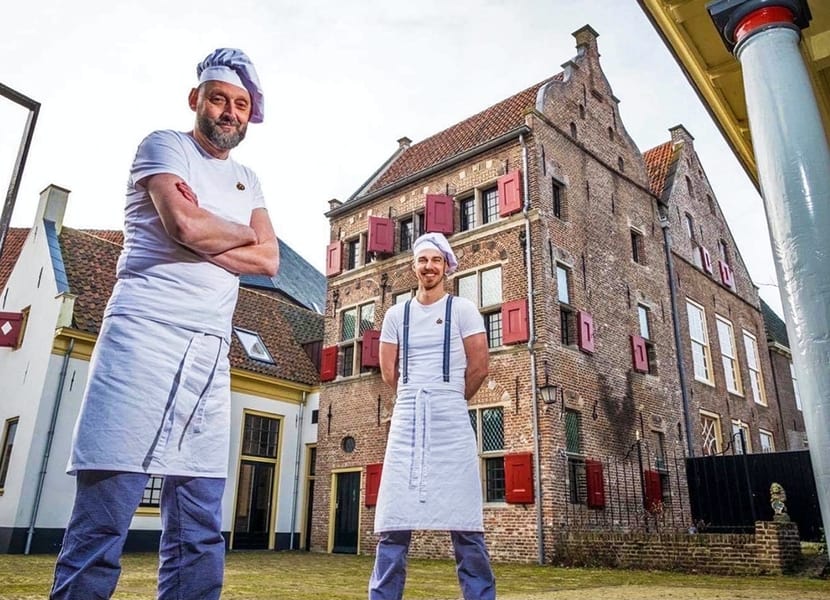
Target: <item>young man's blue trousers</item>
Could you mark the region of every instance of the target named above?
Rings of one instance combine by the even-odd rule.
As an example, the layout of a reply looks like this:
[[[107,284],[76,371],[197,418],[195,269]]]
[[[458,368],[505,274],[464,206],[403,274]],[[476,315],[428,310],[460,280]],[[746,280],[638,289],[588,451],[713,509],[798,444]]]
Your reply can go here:
[[[120,558],[129,527],[149,478],[148,474],[105,471],[78,471],[75,502],[55,569],[55,578],[50,598],[57,600],[94,600],[110,598],[115,590],[121,570]],[[219,599],[223,582],[225,543],[221,530],[221,504],[225,479],[166,476],[163,483],[160,502],[162,529],[159,552],[158,599],[162,600]]]
[[[454,550],[457,574],[464,600],[496,600],[495,582],[483,534],[479,532],[450,531]],[[412,531],[391,531],[381,533],[377,549],[375,563],[369,585],[369,600],[402,600],[406,576],[407,557]]]

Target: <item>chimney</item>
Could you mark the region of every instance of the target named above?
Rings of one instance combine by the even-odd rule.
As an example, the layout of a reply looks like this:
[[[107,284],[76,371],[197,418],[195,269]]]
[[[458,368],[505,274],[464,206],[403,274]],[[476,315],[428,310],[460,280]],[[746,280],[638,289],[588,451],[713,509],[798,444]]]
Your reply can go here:
[[[60,234],[62,226],[70,190],[58,186],[50,183],[40,194],[40,197],[36,215],[36,221],[45,220],[52,221],[55,225],[57,234]]]
[[[401,138],[397,140],[397,141],[399,145],[399,149],[406,149],[410,147],[412,140],[405,136]]]
[[[678,124],[668,129],[671,134],[671,139],[674,145],[681,143],[686,144],[689,148],[693,148],[693,142],[694,138],[682,124]]]
[[[579,55],[582,55],[586,53],[592,53],[599,57],[597,41],[596,40],[599,35],[591,26],[586,24],[583,27],[572,33],[576,41],[576,47]]]
[[[329,205],[329,210],[333,210],[342,206],[343,202],[336,198],[333,198],[328,201]]]

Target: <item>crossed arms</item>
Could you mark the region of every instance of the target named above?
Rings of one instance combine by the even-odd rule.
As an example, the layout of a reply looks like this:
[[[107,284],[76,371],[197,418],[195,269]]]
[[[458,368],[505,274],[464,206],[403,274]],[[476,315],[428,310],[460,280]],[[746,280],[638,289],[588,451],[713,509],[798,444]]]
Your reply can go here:
[[[180,177],[172,174],[162,173],[151,176],[140,182],[147,190],[161,219],[164,229],[172,239],[209,261],[235,274],[257,274],[275,276],[279,265],[279,252],[277,239],[267,212],[264,208],[253,209],[249,225],[240,224],[222,218],[198,206],[196,195]]]

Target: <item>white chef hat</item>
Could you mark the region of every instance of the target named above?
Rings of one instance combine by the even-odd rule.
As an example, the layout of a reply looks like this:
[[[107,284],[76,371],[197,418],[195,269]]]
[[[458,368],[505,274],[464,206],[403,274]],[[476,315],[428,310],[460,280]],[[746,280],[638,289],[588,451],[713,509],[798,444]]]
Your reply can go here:
[[[197,65],[197,76],[200,84],[206,81],[221,81],[247,90],[251,98],[251,113],[249,121],[253,123],[262,123],[264,115],[264,101],[262,91],[256,71],[250,59],[243,51],[233,48],[218,48]]]
[[[427,233],[417,238],[413,244],[413,253],[416,259],[420,253],[425,250],[439,250],[444,256],[447,266],[446,273],[451,274],[456,270],[458,263],[455,255],[446,237],[441,233]]]

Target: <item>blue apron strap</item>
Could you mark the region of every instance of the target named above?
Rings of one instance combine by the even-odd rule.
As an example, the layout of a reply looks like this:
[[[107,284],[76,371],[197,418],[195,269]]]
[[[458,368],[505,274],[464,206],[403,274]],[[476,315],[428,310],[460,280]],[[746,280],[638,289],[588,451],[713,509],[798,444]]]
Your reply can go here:
[[[445,324],[444,331],[443,358],[443,382],[450,382],[450,349],[451,327],[451,317],[453,296],[448,294],[446,305],[444,324]]]
[[[408,383],[408,354],[409,336],[410,314],[410,309],[411,299],[406,301],[404,309],[403,334],[403,342],[402,347],[403,357],[402,355],[403,368],[402,379],[404,384]]]

